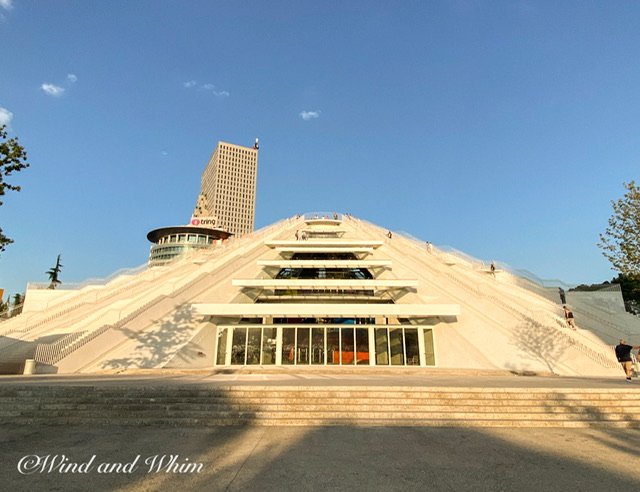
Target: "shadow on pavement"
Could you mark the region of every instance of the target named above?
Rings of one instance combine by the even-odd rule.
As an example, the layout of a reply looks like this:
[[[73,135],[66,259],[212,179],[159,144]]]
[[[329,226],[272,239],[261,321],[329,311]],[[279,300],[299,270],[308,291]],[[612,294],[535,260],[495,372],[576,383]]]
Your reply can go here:
[[[585,490],[636,490],[640,485],[636,468],[640,438],[640,430],[550,429],[492,429],[373,427],[234,427],[174,428],[111,426],[103,427],[78,426],[60,427],[2,427],[0,442],[2,453],[0,472],[6,490],[130,490],[210,490],[215,491],[392,490],[538,490],[550,491]],[[140,466],[131,474],[100,474],[94,471],[88,474],[37,473],[27,476],[19,475],[16,466],[22,457],[30,454],[65,454],[72,461],[86,461],[95,453],[97,462],[128,462],[140,455]],[[178,463],[203,463],[201,473],[149,473],[144,461],[148,456],[178,454]]]

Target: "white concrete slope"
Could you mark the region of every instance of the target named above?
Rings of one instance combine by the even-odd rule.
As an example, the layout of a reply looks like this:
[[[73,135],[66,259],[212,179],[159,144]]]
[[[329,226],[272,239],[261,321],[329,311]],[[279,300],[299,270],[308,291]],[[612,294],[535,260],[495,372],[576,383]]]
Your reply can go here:
[[[394,264],[394,271],[404,268],[408,274],[418,274],[428,292],[438,292],[461,305],[461,315],[452,324],[439,324],[436,336],[438,346],[439,365],[453,367],[476,367],[491,363],[496,367],[519,371],[549,371],[557,374],[604,375],[619,375],[620,370],[610,347],[588,330],[580,328],[575,331],[569,330],[559,314],[561,310],[558,305],[528,289],[523,288],[507,272],[498,272],[494,277],[490,272],[464,261],[453,261],[448,254],[432,248],[427,248],[426,244],[395,234],[380,251],[388,250]],[[355,221],[360,228],[384,237],[388,231],[363,221]]]
[[[0,358],[25,356],[27,343],[38,344],[36,355],[41,372],[84,372],[117,371],[139,368],[184,367],[193,368],[213,366],[216,337],[215,325],[195,310],[193,305],[254,304],[259,290],[279,283],[272,280],[278,265],[289,262],[293,250],[356,249],[363,244],[376,245],[357,261],[385,266],[376,270],[375,282],[364,283],[373,286],[405,286],[389,293],[396,304],[429,305],[458,305],[454,315],[433,315],[410,322],[433,329],[436,366],[448,368],[503,369],[518,372],[554,373],[560,375],[621,376],[621,371],[610,348],[599,335],[581,324],[575,332],[564,325],[559,306],[544,295],[522,287],[522,281],[503,271],[493,275],[475,264],[398,234],[387,237],[387,230],[348,215],[340,224],[340,240],[313,239],[295,244],[295,233],[310,226],[300,217],[287,219],[214,250],[200,252],[159,269],[151,269],[116,279],[101,287],[70,293],[64,301],[22,320],[12,320],[10,325],[0,325]],[[316,299],[304,302],[322,303],[327,301]],[[239,323],[239,317],[228,324]]]
[[[224,247],[185,257],[165,267],[149,269],[123,279],[116,279],[93,291],[90,295],[84,290],[65,293],[66,301],[62,307],[58,304],[36,313],[26,313],[25,318],[17,316],[0,342],[0,362],[32,356],[38,342],[53,342],[39,344],[36,357],[43,369],[58,372],[72,372],[76,369],[73,359],[79,359],[81,365],[85,365],[87,358],[95,357],[110,346],[110,337],[130,321],[143,313],[156,313],[173,298],[178,297],[183,290],[235,258],[251,243],[251,238],[247,237],[228,242]],[[81,349],[88,354],[84,357],[72,356],[67,369],[59,367],[58,361]],[[262,230],[251,236],[259,237],[269,231]],[[278,224],[266,229],[278,229]],[[99,289],[99,295],[94,294]]]
[[[58,347],[52,352],[62,349],[64,357],[58,361],[49,360],[56,365],[57,372],[88,372],[129,369],[133,367],[151,368],[164,366],[207,324],[193,315],[191,304],[203,295],[210,295],[224,302],[229,302],[237,295],[230,285],[230,279],[247,264],[253,265],[266,248],[263,243],[265,238],[280,237],[283,224],[279,223],[242,238],[231,242],[226,248],[209,251],[201,251],[186,259],[169,266],[174,273],[171,283],[161,282],[142,296],[130,301],[131,308],[118,322],[102,327],[94,326],[96,336],[86,343],[74,342],[73,350]],[[203,346],[201,359],[186,349],[192,367],[211,365],[212,351]]]

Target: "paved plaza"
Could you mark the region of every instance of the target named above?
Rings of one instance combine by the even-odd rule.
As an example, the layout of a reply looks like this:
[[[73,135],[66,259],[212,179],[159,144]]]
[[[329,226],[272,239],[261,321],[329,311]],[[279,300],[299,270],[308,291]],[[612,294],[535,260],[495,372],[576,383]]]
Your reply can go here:
[[[203,490],[224,491],[379,490],[383,491],[442,490],[501,490],[572,491],[637,490],[640,485],[640,429],[476,428],[388,427],[345,426],[337,427],[223,427],[189,428],[109,425],[105,426],[4,425],[0,425],[0,476],[5,490]],[[204,371],[193,373],[87,376],[3,377],[2,384],[23,383],[74,385],[221,385],[291,385],[296,381],[305,385],[388,385],[450,387],[542,387],[627,388],[640,396],[640,383],[627,384],[623,379],[547,378],[500,375],[475,376],[448,374],[428,377],[416,374],[382,376],[314,374],[246,374],[241,372],[222,374]],[[31,455],[67,458],[66,463],[91,463],[88,473],[51,471],[28,463]]]
[[[283,367],[270,369],[241,367],[200,370],[140,370],[117,374],[83,374],[16,376],[0,376],[0,383],[6,385],[16,384],[20,385],[27,384],[122,386],[132,385],[169,386],[177,385],[210,387],[225,386],[293,386],[297,385],[312,386],[408,386],[443,388],[447,387],[484,388],[573,388],[614,389],[627,388],[631,391],[638,391],[640,396],[640,379],[636,379],[630,384],[625,381],[624,374],[620,368],[620,377],[581,377],[531,376],[512,374],[506,371],[480,371],[463,369],[459,370],[430,368],[411,369],[359,368],[350,372],[341,367],[324,369],[292,367]]]
[[[637,490],[639,486],[640,430],[544,429],[379,428],[347,427],[225,427],[194,429],[113,426],[96,428],[43,426],[35,428],[26,426],[14,428],[0,427],[2,458],[0,469],[4,490],[203,490],[222,491],[379,490],[383,491],[468,490],[604,491],[609,490]],[[34,455],[64,455],[74,462],[87,462],[95,454],[94,467],[88,474],[50,472],[21,475],[16,468],[23,456]],[[185,473],[149,470],[150,457],[178,454],[177,463],[202,463],[200,472]],[[131,473],[98,473],[95,468],[102,463],[130,463],[139,455],[137,466]]]

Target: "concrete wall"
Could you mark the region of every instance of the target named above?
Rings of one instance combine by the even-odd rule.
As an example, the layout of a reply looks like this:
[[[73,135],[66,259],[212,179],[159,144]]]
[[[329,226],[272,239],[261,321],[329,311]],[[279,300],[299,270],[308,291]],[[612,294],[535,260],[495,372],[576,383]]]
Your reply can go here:
[[[618,290],[607,291],[609,290],[600,290],[591,292],[575,291],[567,292],[566,295],[568,304],[585,304],[607,312],[616,313],[625,312],[624,301],[621,292]]]
[[[170,368],[188,368],[190,369],[212,367],[214,363],[214,358],[216,347],[215,325],[212,323],[203,323],[202,327],[198,333],[174,355],[168,363],[163,367]]]
[[[77,295],[77,291],[69,290],[39,289],[27,289],[22,313],[35,312],[40,312],[61,302]]]

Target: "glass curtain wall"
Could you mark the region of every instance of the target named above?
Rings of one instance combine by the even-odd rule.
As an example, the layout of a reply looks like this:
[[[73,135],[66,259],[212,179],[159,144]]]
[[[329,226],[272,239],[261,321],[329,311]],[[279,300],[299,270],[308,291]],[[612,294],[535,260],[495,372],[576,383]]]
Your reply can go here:
[[[420,365],[419,333],[417,328],[403,327],[375,327],[372,331],[374,339],[375,354],[369,354],[369,328],[358,325],[346,327],[322,327],[317,326],[282,326],[281,361],[282,365],[369,365],[370,357],[375,357],[375,364],[381,366],[390,365],[395,366]],[[278,349],[277,336],[278,329],[274,327],[226,327],[218,329],[217,365],[225,365],[227,355],[232,365],[272,365],[276,363],[276,353]],[[432,329],[423,329],[423,336],[426,365],[435,365],[435,350]]]
[[[418,328],[409,328],[399,327],[397,328],[375,328],[375,335],[376,359],[376,365],[420,365],[420,361],[418,337]],[[433,342],[430,347],[433,349]]]
[[[276,338],[277,330],[274,328],[263,328],[259,327],[243,328],[226,328],[218,329],[217,365],[224,365],[226,356],[228,335],[229,330],[232,330],[231,343],[231,365],[270,365],[276,363]]]

